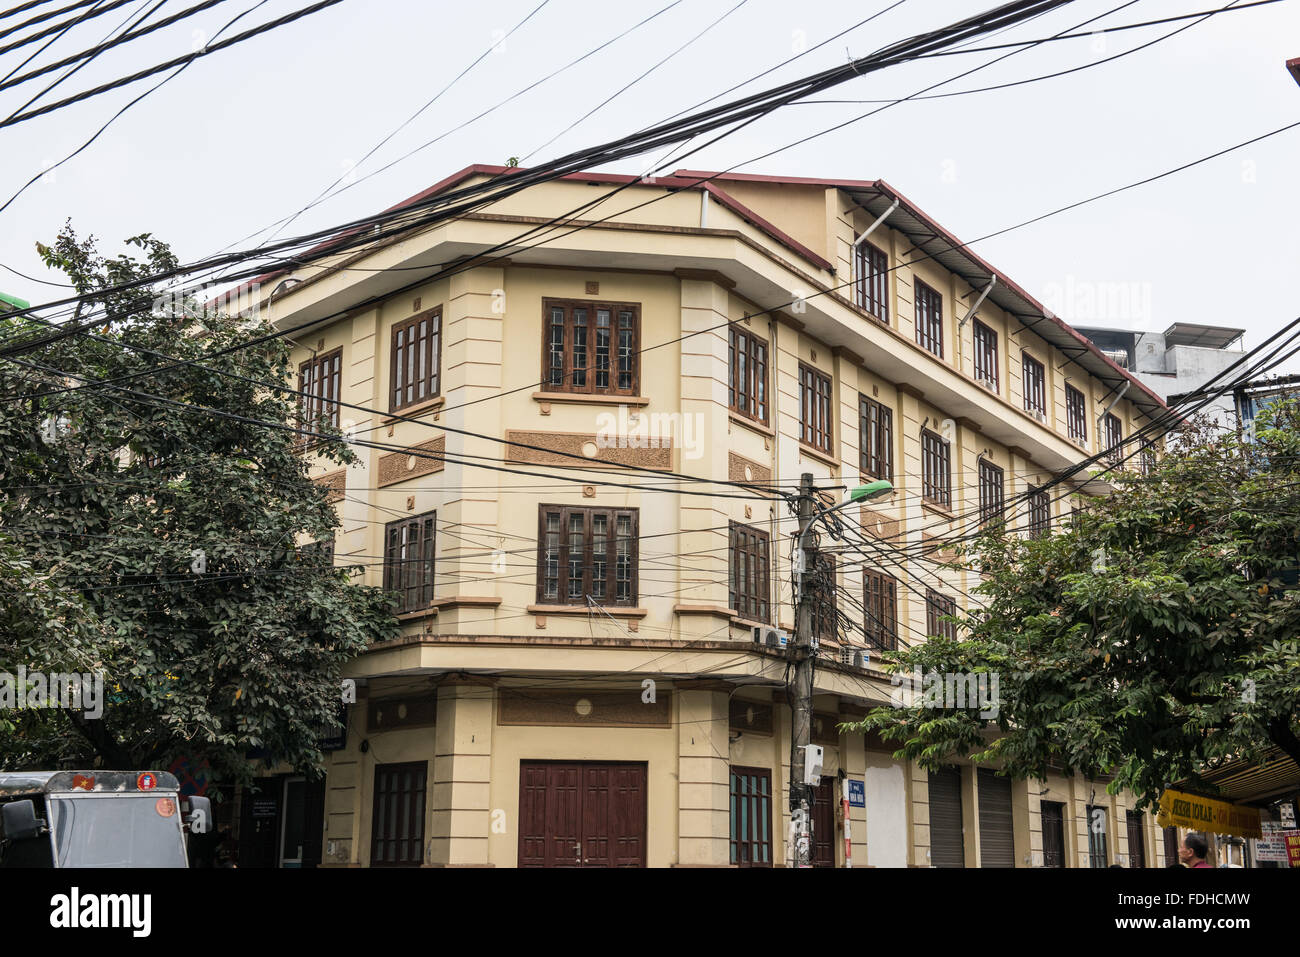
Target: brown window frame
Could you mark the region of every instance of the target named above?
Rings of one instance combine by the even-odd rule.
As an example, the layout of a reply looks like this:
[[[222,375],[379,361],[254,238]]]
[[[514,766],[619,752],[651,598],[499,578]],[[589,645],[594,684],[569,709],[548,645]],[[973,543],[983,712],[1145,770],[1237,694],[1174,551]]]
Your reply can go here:
[[[927,621],[926,632],[927,637],[938,637],[956,641],[957,626],[954,622],[942,620],[944,615],[956,616],[957,604],[955,599],[931,588],[927,588],[925,596]]]
[[[991,462],[981,459],[978,464],[979,520],[981,526],[1002,521],[1005,513],[1005,470]]]
[[[324,423],[335,430],[339,428],[340,416],[341,370],[342,348],[340,347],[300,363],[298,393],[299,427],[308,432],[320,432]],[[313,444],[323,440],[318,435],[302,435],[299,441],[304,444]],[[320,390],[322,382],[326,388]]]
[[[774,810],[777,800],[772,788],[772,772],[765,768],[731,765],[729,769],[730,845],[730,863],[738,867],[773,867],[773,839],[772,834]],[[744,834],[740,833],[738,811],[743,801],[749,813],[743,817],[750,825]],[[744,783],[739,789],[738,780]]]
[[[537,604],[588,607],[586,597],[592,593],[595,584],[594,519],[602,515],[606,520],[604,594],[597,605],[608,607],[635,607],[639,594],[639,508],[608,508],[541,504],[538,512]],[[620,517],[630,517],[629,595],[618,599],[618,537],[616,530]],[[547,524],[548,514],[557,514],[555,565],[555,595],[548,595],[547,586],[552,577],[547,574],[549,535]],[[575,567],[571,553],[572,518],[575,514],[583,516],[581,535],[582,553]],[[582,576],[581,595],[570,597],[571,570],[580,567]]]
[[[950,510],[952,497],[951,466],[951,443],[928,429],[921,430],[922,486],[922,499]]]
[[[889,258],[887,253],[870,242],[864,241],[858,246],[855,265],[855,288],[857,305],[883,324],[889,325],[888,290]]]
[[[317,564],[328,567],[332,567],[334,563],[335,551],[335,538],[331,537],[326,539],[305,543],[297,548],[300,561],[309,564]]]
[[[998,335],[994,329],[975,317],[973,321],[972,341],[973,347],[973,365],[974,377],[977,381],[996,392],[1000,389]]]
[[[893,446],[892,409],[859,393],[859,426],[860,470],[862,475],[893,482]]]
[[[838,632],[837,600],[837,567],[834,555],[824,552],[817,552],[814,561],[810,578],[816,578],[817,584],[813,594],[812,611],[812,625],[813,633],[820,638],[836,639]]]
[[[768,372],[770,351],[767,341],[746,330],[731,326],[729,338],[729,409],[739,415],[765,424],[769,421]]]
[[[764,623],[771,623],[771,591],[770,534],[758,528],[733,521],[729,526],[729,605],[741,618]]]
[[[1142,476],[1149,476],[1153,474],[1157,465],[1157,457],[1156,448],[1152,442],[1148,441],[1144,441],[1139,456],[1140,472]]]
[[[1105,461],[1115,467],[1121,466],[1124,460],[1123,447],[1123,421],[1113,413],[1107,412],[1104,417],[1102,427],[1103,449],[1106,450]]]
[[[437,512],[434,510],[385,524],[383,588],[398,595],[397,613],[401,614],[426,609],[434,598],[436,563],[436,538]],[[417,557],[408,557],[405,550],[413,546]],[[413,529],[417,537],[408,537]]]
[[[376,765],[373,779],[371,844],[370,867],[420,867],[424,858],[425,821],[427,808],[428,761]],[[397,820],[390,822],[391,815],[386,816],[381,802],[387,797],[394,796],[399,803],[404,793],[409,796]],[[412,775],[410,788],[385,786],[391,781],[403,782],[403,774]],[[386,852],[391,849],[396,851],[395,859],[385,860]],[[393,836],[381,836],[381,822],[385,830]],[[406,836],[400,836],[402,825],[406,826]],[[387,829],[389,822],[397,826],[392,830]]]
[[[1051,513],[1050,496],[1047,490],[1032,488],[1027,491],[1027,530],[1030,538],[1039,538],[1050,534],[1051,528]]]
[[[542,324],[542,391],[586,395],[611,396],[639,396],[640,379],[641,303],[598,300],[564,299],[543,297]],[[599,350],[597,339],[599,314],[603,309],[609,312],[609,342],[607,346],[607,386],[597,386]],[[630,313],[631,321],[630,337],[626,347],[629,383],[625,386],[619,384],[624,346],[621,336],[623,313]],[[554,312],[562,311],[560,365],[556,368],[553,332],[555,327]],[[581,371],[574,368],[577,353],[577,328],[584,328],[583,363]],[[575,374],[582,371],[582,383],[575,382]],[[577,321],[577,310],[583,310],[582,324]]]
[[[1088,440],[1087,433],[1087,405],[1085,393],[1067,384],[1065,388],[1067,428],[1067,436],[1072,440],[1086,445]]]
[[[799,390],[800,442],[826,454],[833,454],[834,393],[831,377],[811,366],[799,362]],[[813,406],[814,398],[816,405],[815,412]]]
[[[1022,352],[1022,380],[1023,404],[1025,411],[1036,413],[1045,419],[1047,414],[1046,399],[1046,366],[1027,352]]]
[[[915,334],[916,342],[929,352],[941,359],[944,358],[942,294],[918,279],[914,283],[915,309]]]
[[[894,651],[898,649],[897,579],[884,573],[864,568],[863,575],[863,607],[864,613],[863,632],[866,643],[882,651]]]
[[[439,306],[394,324],[391,330],[390,359],[389,412],[395,412],[422,404],[441,395],[442,306]],[[411,339],[413,333],[418,337],[421,324],[427,325],[420,348],[416,348]],[[417,378],[412,374],[417,360],[424,366],[424,374]]]
[[[1109,866],[1108,849],[1108,833],[1110,825],[1110,816],[1106,807],[1101,805],[1086,804],[1085,809],[1085,828],[1088,840],[1089,868],[1094,869],[1104,869]],[[1100,833],[1094,831],[1092,826],[1093,810],[1101,810],[1105,826]]]

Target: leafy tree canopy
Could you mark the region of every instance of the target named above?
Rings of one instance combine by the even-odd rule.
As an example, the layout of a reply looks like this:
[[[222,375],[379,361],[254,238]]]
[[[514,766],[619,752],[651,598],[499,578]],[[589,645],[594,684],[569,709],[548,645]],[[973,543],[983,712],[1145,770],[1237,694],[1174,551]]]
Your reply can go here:
[[[1174,782],[1191,779],[1229,757],[1256,761],[1276,746],[1300,764],[1296,706],[1300,703],[1300,596],[1296,576],[1300,551],[1300,407],[1286,400],[1265,414],[1247,439],[1219,432],[1206,423],[1189,426],[1180,443],[1147,473],[1111,473],[1116,490],[1049,535],[1035,538],[997,527],[982,535],[966,554],[983,573],[970,610],[959,615],[956,638],[933,637],[891,657],[898,706],[877,708],[855,726],[900,743],[900,753],[933,769],[955,754],[997,764],[1013,776],[1043,779],[1050,769],[1110,780],[1109,790],[1130,789],[1145,807]],[[906,701],[903,677],[930,674],[997,674],[998,707],[934,709],[921,696]]]
[[[48,264],[62,269],[83,299],[71,322],[95,322],[91,335],[56,337],[0,362],[0,670],[105,671],[110,700],[100,720],[69,710],[9,711],[10,733],[0,736],[0,766],[50,767],[65,759],[121,768],[166,767],[176,758],[207,759],[219,774],[247,778],[251,753],[310,771],[321,758],[315,742],[324,729],[336,728],[340,667],[374,641],[396,634],[390,599],[381,590],[357,584],[324,550],[299,548],[302,542],[333,542],[338,521],[323,488],[312,482],[295,433],[263,423],[291,423],[296,411],[290,397],[263,384],[289,382],[289,347],[257,319],[228,316],[142,280],[177,263],[168,246],[146,234],[126,241],[143,255],[106,258],[68,226],[41,253]],[[0,330],[0,348],[32,344],[51,330],[11,316]],[[313,451],[326,462],[345,466],[356,459],[349,446],[334,436]]]

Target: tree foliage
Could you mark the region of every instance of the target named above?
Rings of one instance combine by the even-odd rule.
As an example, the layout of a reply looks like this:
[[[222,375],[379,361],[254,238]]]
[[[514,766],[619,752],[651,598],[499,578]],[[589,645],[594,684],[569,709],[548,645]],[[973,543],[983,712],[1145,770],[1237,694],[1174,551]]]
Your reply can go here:
[[[71,322],[94,320],[93,334],[56,338],[0,361],[0,528],[10,545],[0,548],[0,591],[22,590],[24,599],[6,611],[0,643],[0,671],[37,663],[47,670],[105,670],[111,697],[102,720],[67,711],[19,712],[0,758],[11,765],[97,759],[116,768],[165,767],[176,758],[207,759],[219,773],[247,776],[250,752],[306,770],[319,762],[318,735],[336,724],[341,664],[396,630],[387,595],[357,582],[320,550],[299,548],[302,542],[332,542],[338,522],[324,490],[312,481],[296,434],[273,425],[294,422],[293,398],[266,385],[290,381],[289,347],[262,322],[214,311],[141,280],[177,264],[168,246],[145,234],[126,241],[143,255],[100,256],[93,238],[80,240],[69,225],[41,255],[65,273],[82,299]],[[30,345],[51,330],[10,318],[0,346]],[[333,431],[313,453],[340,466],[355,461],[350,447]]]
[[[1145,474],[1129,471],[1108,476],[1117,488],[1047,536],[1032,539],[1019,532],[992,528],[967,553],[982,573],[971,610],[959,616],[956,638],[934,637],[891,658],[891,668],[901,673],[997,673],[1000,702],[995,716],[973,707],[936,710],[918,700],[873,710],[856,728],[876,730],[931,769],[956,754],[995,763],[1014,776],[1045,778],[1049,770],[1108,780],[1111,791],[1127,788],[1149,804],[1171,783],[1191,779],[1229,758],[1257,761],[1276,746],[1300,764],[1296,714],[1300,699],[1300,596],[1296,576],[1300,547],[1300,411],[1288,400],[1266,413],[1246,440],[1203,423],[1189,426],[1175,450]]]

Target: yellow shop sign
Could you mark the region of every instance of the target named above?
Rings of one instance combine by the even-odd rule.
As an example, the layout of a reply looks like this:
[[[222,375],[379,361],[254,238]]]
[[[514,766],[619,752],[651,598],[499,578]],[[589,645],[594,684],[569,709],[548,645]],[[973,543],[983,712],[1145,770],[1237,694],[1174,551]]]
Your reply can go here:
[[[1160,799],[1156,819],[1157,825],[1161,827],[1175,826],[1205,832],[1251,838],[1261,838],[1260,813],[1258,809],[1246,807],[1219,800],[1167,789]]]

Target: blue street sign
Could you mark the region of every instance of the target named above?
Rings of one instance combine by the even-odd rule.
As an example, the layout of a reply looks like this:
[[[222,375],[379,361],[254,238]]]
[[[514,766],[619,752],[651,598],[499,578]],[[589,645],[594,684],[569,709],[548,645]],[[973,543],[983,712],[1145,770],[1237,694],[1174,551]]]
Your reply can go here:
[[[863,781],[850,779],[847,781],[849,802],[851,807],[865,807],[865,785]]]

